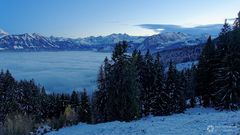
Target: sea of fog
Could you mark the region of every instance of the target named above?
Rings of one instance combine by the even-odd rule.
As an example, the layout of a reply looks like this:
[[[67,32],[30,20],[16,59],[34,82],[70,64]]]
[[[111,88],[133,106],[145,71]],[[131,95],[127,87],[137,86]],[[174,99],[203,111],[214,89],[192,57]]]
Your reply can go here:
[[[111,57],[111,53],[104,53],[85,51],[64,51],[62,52],[0,52],[0,69],[4,70],[9,69],[12,74],[17,80],[24,79],[34,79],[36,83],[38,83],[46,88],[48,92],[65,92],[69,93],[73,90],[81,91],[85,87],[89,93],[96,89],[96,80],[100,65],[103,63],[105,57]]]

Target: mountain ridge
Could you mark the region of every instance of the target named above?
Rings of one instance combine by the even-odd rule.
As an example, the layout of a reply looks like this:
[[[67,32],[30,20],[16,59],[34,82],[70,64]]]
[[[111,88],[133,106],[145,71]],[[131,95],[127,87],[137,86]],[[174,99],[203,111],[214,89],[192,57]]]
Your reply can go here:
[[[194,35],[187,34],[179,32],[166,32],[150,36],[131,36],[127,34],[120,34],[122,33],[117,34],[113,34],[105,36],[98,36],[96,37],[92,36],[84,38],[75,38],[77,39],[72,38],[56,37],[53,36],[47,37],[36,33],[28,34],[29,33],[10,35],[5,35],[0,38],[0,45],[1,51],[54,51],[77,50],[103,51],[108,52],[112,51],[116,43],[123,40],[129,42],[130,50],[137,49],[145,51],[149,49],[154,52],[155,51],[159,51],[171,49],[180,48],[186,46],[192,46],[204,43],[207,39],[210,34]]]

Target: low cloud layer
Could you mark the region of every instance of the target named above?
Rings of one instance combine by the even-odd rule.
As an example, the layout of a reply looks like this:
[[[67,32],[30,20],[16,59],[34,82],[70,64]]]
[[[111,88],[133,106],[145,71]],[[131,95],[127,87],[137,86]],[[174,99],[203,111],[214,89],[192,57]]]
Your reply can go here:
[[[141,25],[136,25],[142,28],[148,29],[152,30],[156,32],[181,32],[195,35],[200,34],[206,33],[210,34],[214,36],[218,35],[222,27],[222,24],[216,24],[206,25],[202,25],[191,27],[185,27],[178,25],[161,24],[139,24]]]

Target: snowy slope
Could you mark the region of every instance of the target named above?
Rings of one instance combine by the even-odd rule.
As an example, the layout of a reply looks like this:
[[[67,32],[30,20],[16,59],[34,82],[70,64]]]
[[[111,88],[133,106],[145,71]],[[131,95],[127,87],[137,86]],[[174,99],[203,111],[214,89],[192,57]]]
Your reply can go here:
[[[175,114],[171,116],[148,117],[143,119],[127,123],[128,122],[121,122],[117,121],[113,122],[99,124],[95,125],[79,124],[75,126],[63,128],[58,131],[51,132],[46,135],[198,135],[207,134],[230,135],[234,135],[240,132],[240,111],[232,112],[222,111],[224,112],[219,112],[213,109],[209,108],[192,108],[194,109],[189,109],[183,114]]]

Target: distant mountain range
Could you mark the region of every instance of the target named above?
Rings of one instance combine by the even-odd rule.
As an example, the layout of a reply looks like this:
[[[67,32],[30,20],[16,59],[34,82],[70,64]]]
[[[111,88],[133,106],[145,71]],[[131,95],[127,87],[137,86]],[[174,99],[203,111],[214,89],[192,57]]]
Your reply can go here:
[[[192,46],[202,44],[206,42],[207,38],[210,34],[203,34],[195,35],[178,32],[164,32],[160,34],[149,36],[131,36],[127,34],[113,34],[106,36],[101,36],[95,37],[93,36],[85,38],[79,38],[75,39],[71,38],[56,37],[50,36],[52,37],[46,37],[35,33],[31,34],[25,33],[27,34],[9,35],[1,29],[0,32],[0,50],[3,51],[55,51],[78,50],[101,51],[108,52],[112,51],[116,43],[124,40],[128,42],[130,47],[129,50],[138,49],[144,51],[148,49],[154,52],[185,47],[188,46]]]

